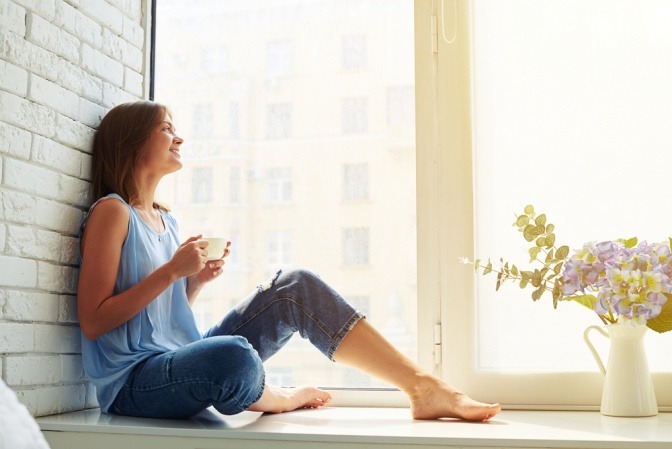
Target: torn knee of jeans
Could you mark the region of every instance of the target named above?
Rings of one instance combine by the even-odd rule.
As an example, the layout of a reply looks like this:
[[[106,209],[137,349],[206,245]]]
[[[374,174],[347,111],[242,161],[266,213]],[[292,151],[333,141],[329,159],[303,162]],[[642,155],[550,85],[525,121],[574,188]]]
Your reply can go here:
[[[269,289],[273,286],[281,274],[283,270],[278,270],[275,275],[275,276],[268,280],[267,282],[259,284],[257,287],[258,292],[260,293]]]

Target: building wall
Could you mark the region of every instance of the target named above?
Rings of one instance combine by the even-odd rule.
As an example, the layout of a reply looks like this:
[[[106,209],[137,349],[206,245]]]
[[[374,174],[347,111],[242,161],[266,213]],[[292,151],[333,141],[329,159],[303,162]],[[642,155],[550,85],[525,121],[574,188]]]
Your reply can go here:
[[[97,406],[93,388],[84,381],[80,353],[80,332],[77,323],[76,304],[78,227],[90,202],[90,171],[92,138],[100,119],[111,106],[143,96],[145,65],[145,9],[143,0],[0,0],[0,250],[0,371],[3,379],[35,416],[45,415]]]

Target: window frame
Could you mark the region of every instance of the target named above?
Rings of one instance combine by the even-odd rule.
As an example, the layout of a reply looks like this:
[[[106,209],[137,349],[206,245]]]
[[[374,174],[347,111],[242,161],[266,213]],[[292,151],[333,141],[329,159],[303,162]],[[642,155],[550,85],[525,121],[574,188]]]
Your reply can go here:
[[[434,360],[424,360],[425,365],[434,362],[434,371],[471,396],[487,402],[499,402],[509,409],[567,410],[597,410],[601,401],[603,377],[599,371],[554,372],[548,371],[492,371],[477,369],[476,360],[477,349],[475,280],[473,270],[460,264],[459,257],[474,257],[474,242],[473,137],[471,54],[472,0],[437,0],[431,5],[420,6],[416,0],[416,16],[431,16],[432,37],[428,46],[435,45],[434,61],[422,60],[426,52],[419,52],[420,40],[416,44],[416,94],[418,150],[418,294],[420,298],[432,298],[424,303],[425,310],[419,310],[419,316],[431,317],[441,330],[440,337],[435,346]],[[659,410],[672,410],[672,372],[658,372],[652,374]],[[427,335],[421,340],[419,334],[419,344],[429,344],[431,337]],[[454,36],[450,43],[444,36]],[[432,115],[434,120],[421,120]]]

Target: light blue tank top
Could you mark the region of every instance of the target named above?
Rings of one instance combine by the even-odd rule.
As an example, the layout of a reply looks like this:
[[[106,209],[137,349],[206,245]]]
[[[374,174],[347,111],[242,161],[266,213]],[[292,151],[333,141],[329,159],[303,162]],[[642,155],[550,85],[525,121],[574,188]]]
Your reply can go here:
[[[162,353],[179,348],[202,338],[197,326],[186,295],[186,278],[181,278],[166,289],[138,314],[122,325],[109,331],[93,341],[89,340],[82,334],[82,356],[84,372],[96,388],[99,405],[104,412],[108,411],[133,367],[153,354]],[[168,213],[161,212],[166,230],[160,234],[151,229],[140,217],[137,211],[116,194],[106,196],[123,202],[128,208],[130,216],[127,237],[123,245],[114,291],[115,295],[134,286],[172,258],[179,245],[176,220]],[[88,214],[80,229],[80,241],[88,218]],[[89,213],[96,206],[97,202],[90,208]]]

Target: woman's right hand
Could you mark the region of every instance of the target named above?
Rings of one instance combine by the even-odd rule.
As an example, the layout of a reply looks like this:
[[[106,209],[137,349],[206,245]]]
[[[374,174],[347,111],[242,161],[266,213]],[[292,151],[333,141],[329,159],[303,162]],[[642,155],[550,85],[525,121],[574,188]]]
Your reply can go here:
[[[179,278],[191,275],[200,271],[204,268],[207,261],[207,253],[206,248],[209,243],[205,240],[201,240],[202,235],[189,237],[184,243],[182,243],[173,256],[170,262],[173,271]]]

